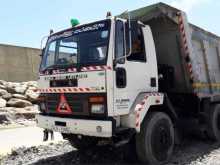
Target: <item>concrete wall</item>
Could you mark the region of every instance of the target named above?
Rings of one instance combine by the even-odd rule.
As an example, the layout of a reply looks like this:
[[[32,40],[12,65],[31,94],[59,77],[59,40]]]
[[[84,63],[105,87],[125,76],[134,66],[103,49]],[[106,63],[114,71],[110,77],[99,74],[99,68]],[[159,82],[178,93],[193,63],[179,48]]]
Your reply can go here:
[[[23,47],[14,46],[10,45],[6,45],[0,44],[0,78],[1,80],[12,81],[20,81],[18,82],[24,81],[37,80],[39,64],[40,62],[40,56],[41,51],[38,49]]]

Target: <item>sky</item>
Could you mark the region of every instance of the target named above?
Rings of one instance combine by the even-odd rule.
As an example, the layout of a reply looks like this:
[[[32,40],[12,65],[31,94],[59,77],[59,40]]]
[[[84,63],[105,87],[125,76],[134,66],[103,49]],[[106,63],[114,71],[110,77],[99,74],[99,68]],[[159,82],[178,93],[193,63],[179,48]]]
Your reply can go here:
[[[220,36],[220,0],[146,0],[78,0],[80,1],[72,0],[9,0],[1,1],[0,10],[0,43],[28,47],[40,48],[42,38],[49,34],[50,29],[52,29],[56,32],[70,27],[70,18],[77,18],[82,23],[87,23],[105,18],[107,11],[111,11],[113,16],[119,14],[127,10],[131,10],[150,5],[159,2],[163,2],[183,10],[187,13],[188,19],[190,22]]]

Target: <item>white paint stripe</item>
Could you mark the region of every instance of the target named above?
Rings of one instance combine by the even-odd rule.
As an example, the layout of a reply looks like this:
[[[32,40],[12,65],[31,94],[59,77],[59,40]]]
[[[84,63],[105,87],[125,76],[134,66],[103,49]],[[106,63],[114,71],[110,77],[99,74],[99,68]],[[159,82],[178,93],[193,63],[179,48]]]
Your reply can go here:
[[[111,67],[109,66],[90,66],[88,67],[84,67],[80,70],[83,71],[90,71],[103,70],[111,70]]]
[[[86,87],[87,88],[77,87],[77,88],[75,87],[73,88],[51,88],[39,89],[37,90],[41,93],[66,93],[81,92],[88,92],[86,93],[97,91],[97,90],[92,88]],[[100,92],[104,91],[102,90],[100,91],[98,92]]]

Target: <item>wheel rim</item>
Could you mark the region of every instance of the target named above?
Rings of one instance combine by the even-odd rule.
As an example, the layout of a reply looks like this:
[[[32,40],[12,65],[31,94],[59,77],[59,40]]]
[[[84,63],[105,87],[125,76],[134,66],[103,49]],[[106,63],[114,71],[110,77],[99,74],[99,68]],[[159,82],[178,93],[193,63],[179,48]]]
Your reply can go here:
[[[170,148],[172,145],[172,140],[173,142],[172,136],[170,130],[169,124],[167,120],[163,120],[159,122],[155,125],[155,126],[152,132],[151,143],[152,146],[151,146],[153,153],[155,157],[158,161],[166,161],[168,159],[169,155]]]

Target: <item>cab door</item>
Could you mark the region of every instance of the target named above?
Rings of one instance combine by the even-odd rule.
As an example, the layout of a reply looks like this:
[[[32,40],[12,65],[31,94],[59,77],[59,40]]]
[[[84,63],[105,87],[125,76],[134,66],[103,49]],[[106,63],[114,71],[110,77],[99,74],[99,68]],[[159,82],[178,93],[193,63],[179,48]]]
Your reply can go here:
[[[115,115],[123,115],[128,114],[132,105],[138,94],[142,92],[151,92],[157,90],[157,66],[155,62],[156,60],[155,50],[153,54],[149,50],[148,45],[153,46],[149,42],[149,40],[152,40],[152,37],[147,39],[148,34],[147,33],[147,28],[143,25],[138,23],[131,25],[131,44],[129,43],[130,39],[128,28],[126,28],[127,23],[117,19],[115,27],[115,56],[114,65],[115,63],[114,72],[114,111]],[[130,49],[129,46],[132,45],[132,50],[129,54]],[[151,56],[154,56],[154,60],[152,60]],[[154,62],[154,66],[152,66],[152,62]]]

